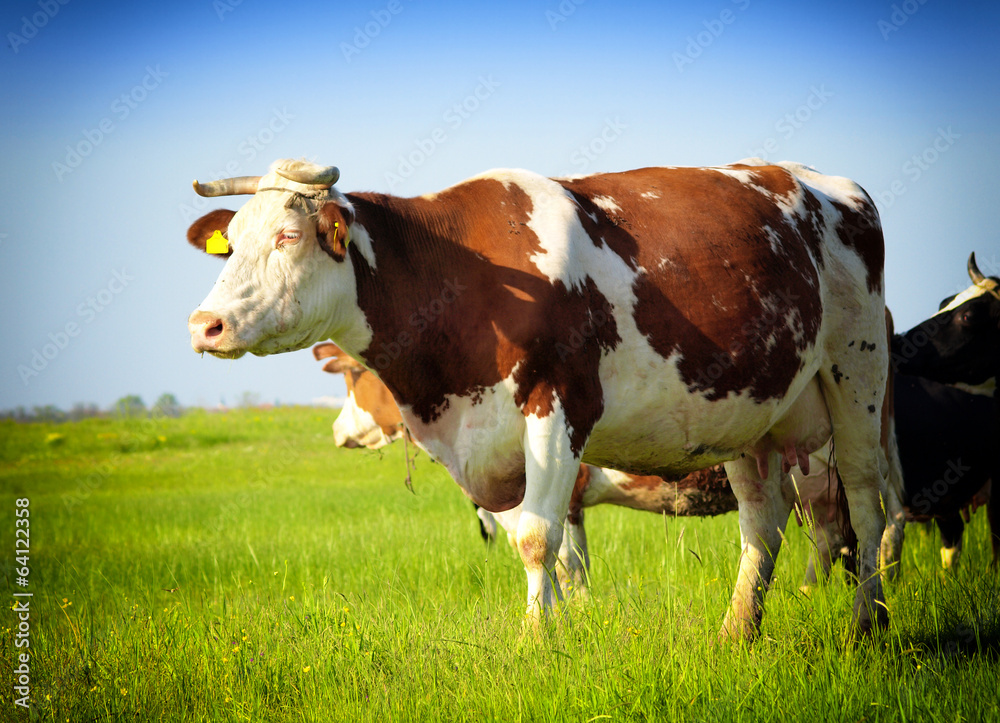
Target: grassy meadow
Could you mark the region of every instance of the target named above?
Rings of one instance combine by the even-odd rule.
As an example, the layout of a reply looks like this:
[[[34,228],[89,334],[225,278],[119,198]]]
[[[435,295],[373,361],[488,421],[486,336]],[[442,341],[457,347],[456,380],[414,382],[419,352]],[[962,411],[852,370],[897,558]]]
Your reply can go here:
[[[855,644],[847,636],[853,592],[839,567],[830,583],[805,596],[799,589],[809,553],[808,535],[790,521],[759,641],[752,645],[717,645],[714,639],[729,599],[739,551],[736,514],[713,519],[674,519],[605,506],[586,513],[592,558],[592,599],[570,601],[554,622],[538,633],[522,633],[525,581],[522,567],[508,544],[483,545],[471,505],[440,467],[420,454],[409,493],[401,443],[381,453],[334,448],[330,428],[335,412],[309,408],[247,409],[150,420],[90,420],[61,424],[0,422],[0,520],[5,608],[0,615],[0,720],[107,721],[674,720],[973,721],[1000,720],[1000,582],[990,567],[985,509],[969,525],[961,567],[947,576],[940,571],[937,533],[909,526],[901,579],[887,589],[892,627],[873,640]],[[16,633],[15,592],[30,591],[30,711],[15,707]],[[30,500],[30,571],[27,588],[18,586],[14,552],[16,498]]]

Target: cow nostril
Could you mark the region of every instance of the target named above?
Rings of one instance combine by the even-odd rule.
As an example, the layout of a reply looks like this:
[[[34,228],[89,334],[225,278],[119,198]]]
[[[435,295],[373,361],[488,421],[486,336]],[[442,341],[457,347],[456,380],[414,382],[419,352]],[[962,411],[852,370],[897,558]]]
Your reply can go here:
[[[219,320],[212,326],[206,329],[205,336],[210,338],[218,336],[222,334],[224,329],[223,322]]]

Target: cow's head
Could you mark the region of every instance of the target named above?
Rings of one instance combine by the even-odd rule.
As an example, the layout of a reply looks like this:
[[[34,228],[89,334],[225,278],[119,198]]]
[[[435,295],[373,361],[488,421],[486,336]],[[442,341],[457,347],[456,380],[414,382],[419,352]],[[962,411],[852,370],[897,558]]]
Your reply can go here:
[[[926,377],[945,384],[961,384],[976,391],[992,393],[1000,367],[1000,279],[986,276],[979,271],[973,252],[969,258],[968,271],[973,284],[966,290],[943,301],[937,313],[894,340],[893,359],[898,372]]]
[[[225,267],[209,295],[189,317],[188,324],[194,350],[226,358],[238,358],[247,352],[264,355],[301,349],[314,342],[331,337],[344,326],[355,299],[353,268],[345,262],[352,212],[350,203],[333,186],[340,174],[336,167],[321,167],[305,161],[278,160],[265,176],[233,178],[204,184],[195,182],[195,191],[203,196],[249,194],[253,197],[237,212],[216,210],[195,221],[188,231],[188,241],[204,251],[207,240],[218,230],[228,238],[230,252]]]
[[[344,373],[347,389],[347,397],[341,411],[333,425],[334,440],[337,446],[349,448],[365,447],[369,449],[380,449],[403,436],[403,422],[398,408],[389,391],[375,375],[330,342],[313,346],[314,357],[318,360],[328,359],[322,369],[328,373]]]

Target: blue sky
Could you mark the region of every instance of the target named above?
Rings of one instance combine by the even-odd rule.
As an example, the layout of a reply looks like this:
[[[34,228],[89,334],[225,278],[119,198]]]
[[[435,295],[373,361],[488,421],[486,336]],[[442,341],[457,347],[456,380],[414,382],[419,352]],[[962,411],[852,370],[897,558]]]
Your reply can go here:
[[[1000,161],[1000,6],[927,2],[770,2],[747,0],[674,4],[559,0],[479,4],[417,0],[272,5],[255,0],[178,3],[99,3],[13,0],[0,13],[5,48],[0,55],[0,152],[0,292],[4,343],[0,349],[0,409],[93,402],[105,407],[127,393],[152,401],[168,391],[187,404],[234,403],[244,391],[287,404],[343,394],[343,383],[321,373],[308,351],[229,362],[192,353],[185,319],[210,290],[221,264],[188,248],[183,236],[192,218],[215,207],[237,208],[241,199],[198,200],[190,188],[191,179],[262,173],[275,158],[301,157],[341,167],[340,188],[412,195],[436,190],[493,167],[522,167],[550,175],[661,165],[717,165],[755,154],[774,160],[794,160],[859,181],[878,201],[887,240],[887,298],[899,328],[907,328],[936,310],[938,300],[966,286],[965,260],[974,249],[984,272],[1000,274],[1000,248],[992,221],[1000,190],[991,176]]]

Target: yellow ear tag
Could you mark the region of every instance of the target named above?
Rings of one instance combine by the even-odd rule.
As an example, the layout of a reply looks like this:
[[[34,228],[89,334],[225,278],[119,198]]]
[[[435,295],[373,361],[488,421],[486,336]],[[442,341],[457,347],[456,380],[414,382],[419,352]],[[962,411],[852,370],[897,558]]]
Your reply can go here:
[[[220,230],[216,230],[212,236],[206,241],[206,252],[210,254],[225,254],[229,252],[229,248],[228,239],[225,238]]]
[[[349,246],[350,240],[349,233],[345,227],[345,239],[344,243],[345,249]],[[339,227],[339,222],[335,222],[335,239],[336,237],[337,230]]]

